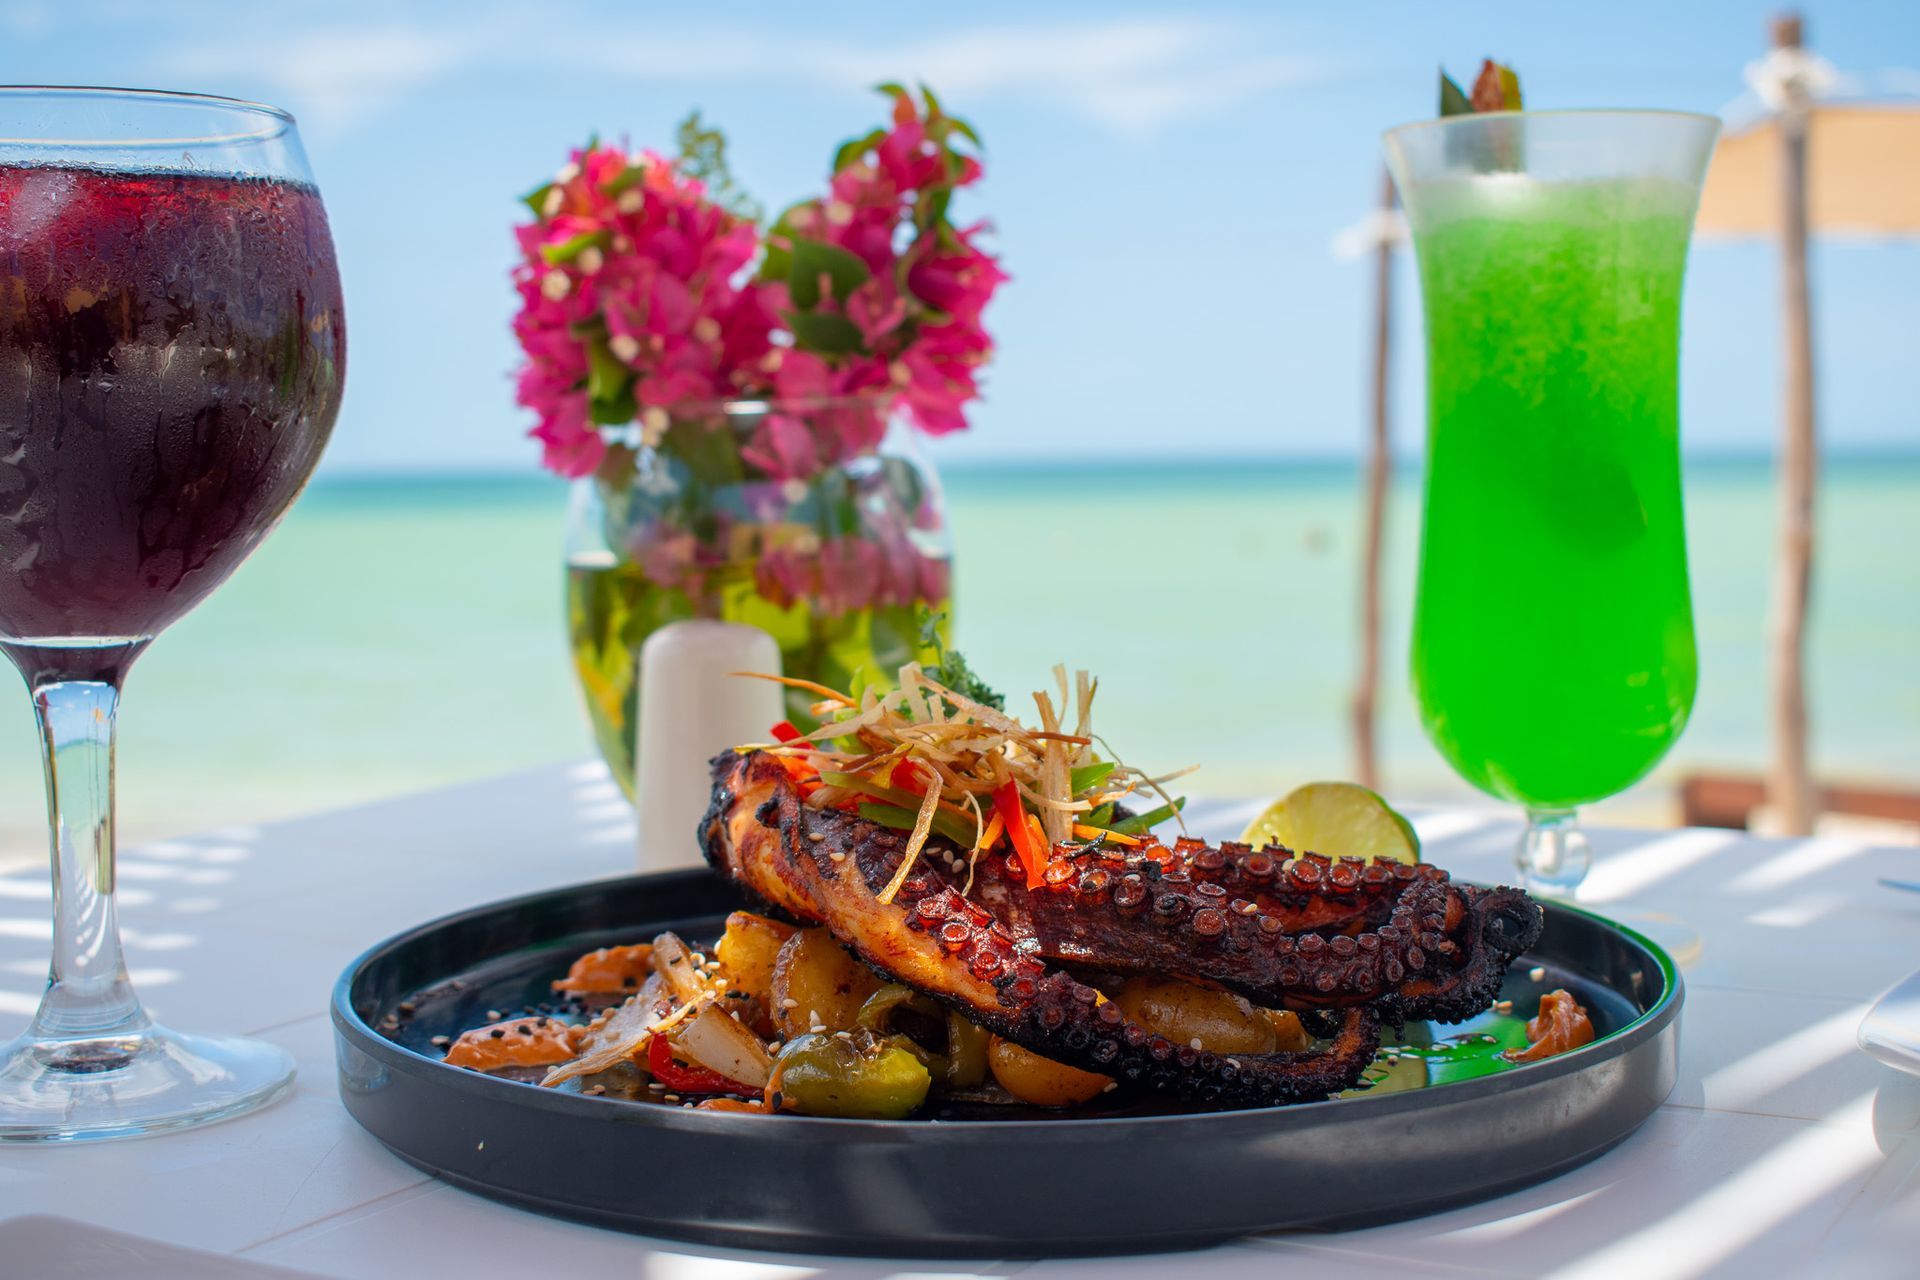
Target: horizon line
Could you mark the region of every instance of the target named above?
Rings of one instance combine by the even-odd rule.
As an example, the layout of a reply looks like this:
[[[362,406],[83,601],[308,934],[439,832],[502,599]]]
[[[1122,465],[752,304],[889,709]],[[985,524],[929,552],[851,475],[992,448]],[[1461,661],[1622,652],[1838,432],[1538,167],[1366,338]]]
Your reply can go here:
[[[1069,454],[966,458],[935,460],[935,469],[941,477],[977,474],[1002,474],[1018,471],[1107,471],[1154,467],[1200,468],[1213,466],[1302,467],[1331,470],[1357,470],[1365,465],[1366,458],[1349,453],[1293,452],[1223,452],[1179,455],[1156,453],[1109,455],[1093,460]],[[531,458],[528,465],[348,467],[316,473],[314,484],[395,482],[414,480],[493,481],[540,480],[566,481],[545,471]],[[1902,462],[1920,463],[1920,443],[1827,446],[1819,455],[1822,463]],[[1683,452],[1683,465],[1771,465],[1777,460],[1774,449],[1707,448]],[[1396,452],[1391,462],[1394,472],[1417,471],[1423,466],[1424,453]]]

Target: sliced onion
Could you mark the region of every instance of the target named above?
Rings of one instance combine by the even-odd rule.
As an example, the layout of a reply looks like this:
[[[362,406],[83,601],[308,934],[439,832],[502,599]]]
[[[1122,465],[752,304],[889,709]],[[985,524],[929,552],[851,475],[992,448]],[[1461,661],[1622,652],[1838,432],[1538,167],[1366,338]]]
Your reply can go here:
[[[772,1059],[763,1042],[754,1033],[710,1002],[673,1039],[673,1046],[680,1055],[728,1079],[757,1088],[764,1088],[770,1076]]]
[[[681,1003],[690,1004],[697,1002],[708,994],[707,988],[693,962],[691,951],[677,934],[665,932],[655,938],[650,962],[655,974],[659,976],[669,992]]]
[[[579,1056],[554,1068],[541,1081],[542,1086],[550,1087],[579,1076],[605,1070],[634,1055],[673,1011],[662,981],[656,973],[649,976],[633,997],[590,1026],[579,1041]]]

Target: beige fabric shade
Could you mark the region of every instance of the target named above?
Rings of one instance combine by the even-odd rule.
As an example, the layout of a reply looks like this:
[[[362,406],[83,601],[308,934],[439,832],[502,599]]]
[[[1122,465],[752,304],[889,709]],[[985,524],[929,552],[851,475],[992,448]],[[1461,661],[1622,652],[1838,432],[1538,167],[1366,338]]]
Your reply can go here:
[[[1814,233],[1871,236],[1920,236],[1920,106],[1820,106],[1812,114],[1808,144],[1810,222]],[[1705,235],[1777,236],[1780,206],[1780,144],[1776,125],[1770,120],[1722,138],[1716,149],[1701,200],[1696,228]]]

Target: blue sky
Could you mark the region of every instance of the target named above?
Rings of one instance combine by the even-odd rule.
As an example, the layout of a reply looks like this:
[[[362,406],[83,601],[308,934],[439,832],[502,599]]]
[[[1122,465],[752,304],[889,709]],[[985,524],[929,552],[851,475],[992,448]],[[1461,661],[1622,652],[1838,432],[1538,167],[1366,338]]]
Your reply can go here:
[[[1002,349],[969,437],[940,442],[941,461],[1092,456],[1350,454],[1362,438],[1367,267],[1335,257],[1330,242],[1376,198],[1381,128],[1432,112],[1436,62],[1466,74],[1489,52],[1519,67],[1532,106],[1651,106],[1720,111],[1740,97],[1742,65],[1762,51],[1770,3],[1618,0],[1602,5],[980,3],[938,6],[403,3],[62,3],[0,7],[0,80],[190,89],[273,101],[296,111],[334,224],[348,293],[349,393],[326,471],[534,468],[524,415],[511,404],[508,270],[517,196],[547,176],[589,132],[665,147],[676,121],[695,105],[731,133],[740,177],[771,208],[820,189],[834,144],[877,121],[882,105],[865,88],[880,79],[923,77],[982,130],[989,174],[965,213],[992,218],[1012,282],[988,316]],[[1824,430],[1839,447],[1920,444],[1913,366],[1920,320],[1920,246],[1823,244],[1816,257]],[[1762,245],[1697,247],[1686,314],[1685,433],[1696,451],[1764,450],[1775,436],[1775,270]],[[1807,4],[1812,45],[1871,90],[1920,93],[1920,3]],[[1397,435],[1411,449],[1420,435],[1417,297],[1401,271]]]

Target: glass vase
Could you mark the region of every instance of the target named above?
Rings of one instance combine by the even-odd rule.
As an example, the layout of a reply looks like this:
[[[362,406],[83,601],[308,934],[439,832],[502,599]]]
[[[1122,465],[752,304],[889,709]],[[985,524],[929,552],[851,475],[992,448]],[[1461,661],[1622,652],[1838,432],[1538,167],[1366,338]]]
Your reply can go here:
[[[597,746],[628,796],[634,791],[639,652],[652,632],[674,621],[701,618],[745,623],[766,630],[779,644],[785,674],[841,689],[930,655],[920,644],[924,620],[936,613],[944,641],[951,602],[951,542],[939,483],[913,432],[900,423],[849,430],[846,419],[873,415],[872,405],[752,401],[676,418],[662,429],[623,428],[608,435],[608,449],[596,473],[573,482],[566,541],[566,608],[571,650]],[[786,710],[796,727],[812,728],[811,694],[789,689]],[[808,465],[807,450],[833,457],[826,465]],[[876,435],[876,443],[843,444]]]

